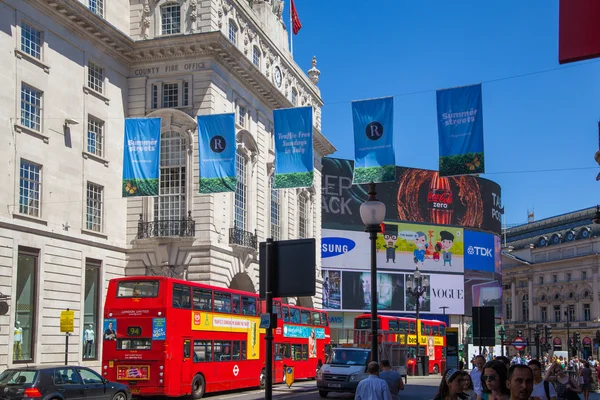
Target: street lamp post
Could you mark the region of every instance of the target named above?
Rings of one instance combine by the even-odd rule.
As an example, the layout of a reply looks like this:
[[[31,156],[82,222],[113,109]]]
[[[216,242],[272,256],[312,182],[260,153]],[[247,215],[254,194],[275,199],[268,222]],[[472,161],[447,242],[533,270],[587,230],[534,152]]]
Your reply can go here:
[[[501,325],[499,332],[501,344],[501,355],[504,356],[504,344],[506,337],[506,332],[504,327],[502,326]]]
[[[407,290],[408,294],[414,298],[416,309],[416,322],[415,326],[416,334],[416,358],[418,364],[420,360],[420,351],[419,328],[419,320],[420,304],[419,300],[422,295],[426,292],[428,284],[429,283],[427,277],[421,277],[421,274],[417,267],[413,275],[412,279],[407,279]],[[417,368],[417,375],[418,373],[418,366]]]
[[[568,369],[570,354],[571,348],[570,344],[571,340],[570,333],[570,311],[573,307],[572,305],[568,305],[566,311],[565,309],[565,314],[567,318],[566,326],[567,328],[567,356],[566,365]]]
[[[371,352],[371,360],[377,362],[378,360],[378,341],[377,294],[377,272],[376,245],[377,235],[381,229],[380,225],[382,224],[385,218],[386,209],[385,204],[377,200],[376,193],[375,183],[371,182],[369,185],[368,199],[360,207],[360,213],[361,219],[365,227],[365,231],[369,232],[371,259]]]

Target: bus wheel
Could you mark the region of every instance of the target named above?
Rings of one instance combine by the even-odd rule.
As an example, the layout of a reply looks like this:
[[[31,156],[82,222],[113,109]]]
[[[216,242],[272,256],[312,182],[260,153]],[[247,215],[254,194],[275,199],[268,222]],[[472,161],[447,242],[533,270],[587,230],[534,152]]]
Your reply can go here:
[[[192,383],[192,398],[197,400],[202,398],[204,394],[205,390],[205,380],[203,376],[201,375],[196,375]]]
[[[320,397],[325,398],[327,397],[328,393],[328,391],[323,390],[319,390],[319,393]]]
[[[433,374],[438,374],[439,372],[439,368],[437,364],[435,364],[433,368]]]
[[[266,379],[265,370],[263,369],[260,374],[260,381],[259,385],[260,389],[265,389],[266,383]]]

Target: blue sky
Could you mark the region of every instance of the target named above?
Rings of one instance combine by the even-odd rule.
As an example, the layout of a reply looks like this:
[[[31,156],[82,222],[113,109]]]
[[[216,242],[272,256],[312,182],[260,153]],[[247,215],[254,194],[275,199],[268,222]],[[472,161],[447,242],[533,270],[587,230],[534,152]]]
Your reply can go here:
[[[334,156],[353,159],[354,155],[351,110],[351,101],[394,95],[394,129],[397,165],[437,170],[438,160],[435,90],[483,82],[484,137],[487,173],[481,176],[501,184],[506,223],[521,223],[526,221],[528,209],[535,208],[535,220],[600,204],[600,183],[594,180],[600,169],[592,157],[598,148],[597,122],[600,118],[600,58],[561,66],[558,62],[558,0],[484,2],[472,0],[437,1],[429,0],[409,1],[401,0],[369,1],[347,0],[294,0],[303,27],[294,39],[294,59],[305,71],[309,69],[312,56],[317,56],[321,77],[319,85],[324,102],[322,122],[322,131],[338,150]],[[522,172],[561,169],[554,172]]]

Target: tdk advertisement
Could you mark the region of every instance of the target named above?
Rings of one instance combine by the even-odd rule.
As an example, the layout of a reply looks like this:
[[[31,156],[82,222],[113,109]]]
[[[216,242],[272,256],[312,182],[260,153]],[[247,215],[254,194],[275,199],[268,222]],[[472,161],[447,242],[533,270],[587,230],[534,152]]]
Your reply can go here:
[[[464,246],[465,270],[471,270],[491,272],[495,272],[494,243],[494,235],[492,234],[477,232],[476,231],[464,230]]]

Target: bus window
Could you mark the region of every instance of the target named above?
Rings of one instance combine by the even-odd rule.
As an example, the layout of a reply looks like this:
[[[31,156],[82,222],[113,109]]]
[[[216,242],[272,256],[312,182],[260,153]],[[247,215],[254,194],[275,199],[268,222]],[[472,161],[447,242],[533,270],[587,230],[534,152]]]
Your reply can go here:
[[[277,315],[277,319],[281,319],[281,306],[279,302],[275,303],[274,302],[272,309],[272,313]]]
[[[214,341],[214,353],[215,361],[231,361],[231,342],[227,341]]]
[[[253,297],[242,296],[242,313],[245,315],[250,315],[255,316],[256,314],[256,299]]]
[[[194,340],[194,362],[208,362],[212,360],[212,341],[208,341]]]
[[[409,333],[408,332],[408,322],[406,321],[400,321],[399,324],[399,332],[405,334]]]
[[[425,324],[421,323],[420,330],[420,334],[424,336],[426,334],[425,331],[426,333],[425,328]]]
[[[308,360],[308,346],[307,344],[303,344],[302,347],[302,359],[304,360]]]
[[[321,321],[320,316],[322,315],[318,312],[312,312],[312,324],[316,326],[317,326],[321,325]]]
[[[173,294],[172,305],[174,308],[178,308],[191,309],[190,294],[191,287],[187,286],[175,284],[173,286]]]
[[[117,290],[117,297],[121,298],[126,297],[158,297],[159,283],[158,281],[148,281],[144,280],[142,281],[122,281],[118,283]]]
[[[414,334],[416,331],[415,326],[415,322],[409,322],[409,332],[410,334]]]
[[[310,325],[311,321],[310,320],[310,311],[305,310],[301,310],[301,323],[306,325]]]
[[[241,347],[240,341],[233,341],[232,343],[233,347],[232,358],[234,360],[240,360],[241,352]]]
[[[240,295],[236,294],[232,294],[233,313],[234,314],[240,314]]]
[[[290,322],[296,324],[300,324],[300,310],[296,308],[290,307]]]
[[[214,293],[214,311],[217,312],[227,313],[231,313],[231,297],[229,293],[218,292],[216,290]],[[215,349],[216,347],[216,341],[215,343]],[[216,349],[215,354],[216,356]]]
[[[302,360],[302,345],[300,344],[292,344],[291,347],[292,354],[292,359],[295,360]]]
[[[389,331],[393,331],[395,332],[399,331],[399,325],[398,321],[391,320],[393,321],[389,321],[389,328],[388,326]]]
[[[289,308],[287,306],[283,306],[282,309],[283,314],[284,322],[290,322]]]
[[[191,340],[187,339],[185,339],[183,345],[183,359],[189,359],[191,355]]]
[[[199,310],[212,311],[212,291],[205,289],[193,288],[193,304],[194,310]]]
[[[117,350],[151,350],[152,343],[152,339],[117,339]]]
[[[281,344],[277,343],[274,346],[274,359],[277,360],[283,360],[285,349],[285,344]]]
[[[440,334],[441,336],[445,336],[446,335],[445,331],[446,327],[442,325],[440,327]]]
[[[431,327],[432,331],[432,335],[437,336],[439,336],[439,327],[437,326],[433,326]]]
[[[247,348],[247,342],[245,341],[241,341],[241,360],[246,360]]]
[[[328,317],[326,313],[324,312],[322,312],[321,315],[321,325],[324,326],[328,326]]]

